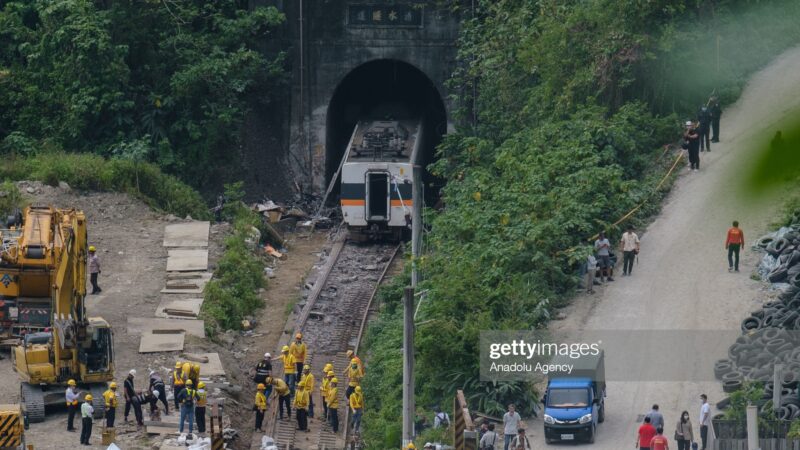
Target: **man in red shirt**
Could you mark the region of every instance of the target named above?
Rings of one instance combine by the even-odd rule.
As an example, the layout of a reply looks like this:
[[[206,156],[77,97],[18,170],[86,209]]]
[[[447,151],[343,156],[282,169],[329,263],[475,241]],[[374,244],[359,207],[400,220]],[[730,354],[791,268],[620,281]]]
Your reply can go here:
[[[653,438],[656,434],[656,429],[652,426],[650,417],[648,416],[644,418],[644,423],[639,427],[638,432],[636,446],[641,450],[650,450],[650,444]]]
[[[663,434],[663,429],[659,427],[656,431],[657,434],[652,439],[650,443],[650,450],[669,450],[668,444],[668,440]]]
[[[740,250],[744,245],[744,238],[742,230],[738,228],[738,221],[733,221],[732,226],[728,231],[725,246],[728,251],[729,272],[734,271],[739,273],[739,258]],[[734,261],[734,254],[735,256],[735,264]]]

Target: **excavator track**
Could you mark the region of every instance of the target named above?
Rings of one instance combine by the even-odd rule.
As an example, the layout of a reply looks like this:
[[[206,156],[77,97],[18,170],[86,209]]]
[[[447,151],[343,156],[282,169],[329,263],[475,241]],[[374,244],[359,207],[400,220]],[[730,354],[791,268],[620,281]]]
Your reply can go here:
[[[23,405],[24,413],[27,418],[29,423],[36,423],[43,422],[45,418],[45,403],[44,394],[39,386],[32,385],[24,382],[21,385],[21,401]]]
[[[103,384],[92,384],[89,388],[90,393],[93,397],[92,402],[92,406],[94,410],[93,417],[96,419],[103,418],[105,414],[105,401],[103,397],[103,393],[104,393],[107,387]]]

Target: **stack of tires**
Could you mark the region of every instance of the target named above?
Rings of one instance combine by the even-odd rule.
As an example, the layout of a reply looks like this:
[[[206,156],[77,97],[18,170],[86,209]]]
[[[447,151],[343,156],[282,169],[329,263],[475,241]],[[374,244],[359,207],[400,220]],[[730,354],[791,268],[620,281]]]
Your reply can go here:
[[[763,249],[766,253],[760,267],[763,278],[772,283],[786,283],[796,286],[800,285],[800,230],[800,222],[765,236],[756,241],[755,247]]]

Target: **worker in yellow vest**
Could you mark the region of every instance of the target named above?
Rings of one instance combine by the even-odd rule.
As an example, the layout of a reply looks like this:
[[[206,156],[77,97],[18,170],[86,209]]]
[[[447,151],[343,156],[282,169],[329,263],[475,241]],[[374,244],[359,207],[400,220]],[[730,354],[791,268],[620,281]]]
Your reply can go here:
[[[357,359],[353,358],[350,365],[345,371],[348,378],[348,387],[345,393],[346,397],[349,399],[356,387],[360,385],[361,378],[363,377],[363,371]]]
[[[267,407],[267,398],[264,393],[266,388],[265,384],[259,383],[257,386],[257,391],[255,396],[254,409],[256,413],[255,422],[255,431],[263,432],[262,426],[264,417]]]
[[[294,405],[296,409],[296,415],[298,426],[298,430],[309,432],[307,422],[310,392],[306,389],[305,385],[298,385],[294,399]]]
[[[289,346],[284,345],[282,348],[282,354],[277,358],[282,361],[284,368],[284,380],[289,388],[291,393],[293,394],[295,390],[296,378],[296,367],[294,358],[290,351]]]
[[[183,388],[185,383],[182,372],[182,366],[183,364],[179,361],[177,361],[174,369],[172,372],[172,386],[174,398],[174,407],[178,412],[180,407],[178,399],[178,394]]]
[[[338,433],[338,423],[339,425],[338,416],[338,378],[332,377],[328,386],[326,399],[328,407],[329,422],[334,433]]]
[[[353,350],[347,350],[346,354],[348,359],[352,361],[352,360],[356,360],[357,363],[362,373],[362,377],[364,376],[365,372],[365,368],[360,358],[356,355],[355,354]]]
[[[314,416],[314,407],[313,392],[315,384],[315,376],[311,373],[309,365],[304,365],[303,370],[303,374],[300,383],[307,392],[309,396],[308,417],[313,418]]]
[[[299,375],[302,371],[304,364],[307,349],[306,344],[302,342],[302,333],[297,332],[295,336],[295,341],[291,344],[289,352],[294,359],[295,364],[296,368],[295,373]]]
[[[68,410],[67,431],[73,432],[77,431],[74,427],[74,417],[78,409],[78,404],[79,392],[75,380],[71,379],[67,382],[68,386],[65,392],[65,397],[66,405]]]
[[[189,373],[189,377],[193,382],[195,386],[198,386],[200,381],[199,382],[200,372],[200,368],[199,364],[195,363],[193,365],[192,363]]]
[[[322,375],[320,391],[321,397],[323,404],[323,416],[327,421],[328,417],[327,396],[327,391],[331,377],[327,375],[332,372],[333,365],[329,363],[325,365]]]
[[[118,403],[116,394],[117,386],[116,382],[111,382],[108,389],[103,394],[103,396],[105,403],[106,428],[113,428],[115,420],[115,413]]]
[[[280,420],[283,420],[283,409],[285,405],[287,414],[287,418],[291,419],[291,405],[290,401],[291,395],[291,391],[286,383],[278,378],[268,377],[266,382],[273,386],[273,395],[278,396],[279,406],[279,416]]]
[[[197,393],[196,391],[197,399],[195,409],[195,415],[197,426],[198,433],[204,434],[206,427],[206,422],[205,418],[206,414],[207,397],[207,393],[205,389],[205,383],[201,381],[197,385]]]
[[[353,431],[356,433],[360,433],[360,426],[364,405],[364,400],[360,386],[356,386],[354,391],[351,395],[349,399],[349,403],[351,410],[351,415],[352,419],[351,423]]]

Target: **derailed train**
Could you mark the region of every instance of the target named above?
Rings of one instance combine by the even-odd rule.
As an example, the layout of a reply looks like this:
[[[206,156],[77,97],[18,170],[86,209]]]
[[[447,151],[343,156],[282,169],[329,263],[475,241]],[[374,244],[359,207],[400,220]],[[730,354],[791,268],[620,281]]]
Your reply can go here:
[[[345,152],[341,173],[340,200],[343,217],[350,231],[351,237],[376,239],[380,238],[403,239],[410,236],[413,202],[413,167],[425,164],[422,159],[425,140],[423,121],[418,119],[402,119],[398,120],[362,120],[357,123]]]

